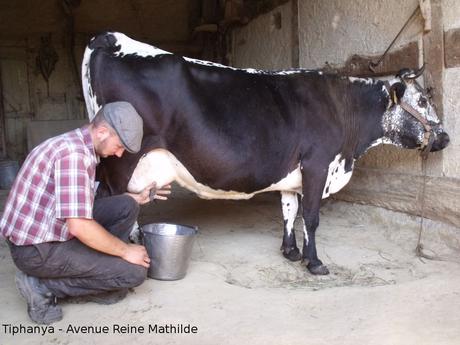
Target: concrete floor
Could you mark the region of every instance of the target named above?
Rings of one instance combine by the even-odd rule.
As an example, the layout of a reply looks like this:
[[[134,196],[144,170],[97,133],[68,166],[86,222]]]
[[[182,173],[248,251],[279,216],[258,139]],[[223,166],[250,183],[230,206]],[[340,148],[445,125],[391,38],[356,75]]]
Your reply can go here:
[[[163,221],[197,225],[200,229],[187,276],[183,280],[167,282],[149,279],[121,302],[110,307],[92,304],[63,304],[64,319],[54,325],[54,334],[12,334],[4,324],[10,324],[18,327],[32,325],[28,320],[25,303],[16,291],[13,278],[15,270],[5,244],[0,243],[0,322],[0,344],[128,344],[213,344],[324,344],[331,345],[360,344],[425,345],[460,344],[460,229],[425,221],[424,244],[427,252],[438,257],[437,261],[421,260],[413,255],[418,233],[418,219],[409,216],[372,207],[329,201],[322,207],[318,241],[319,256],[332,272],[329,276],[317,277],[310,275],[301,264],[286,261],[279,252],[282,235],[282,219],[277,195],[267,194],[248,201],[201,201],[185,191],[178,191],[169,201],[149,205],[142,210],[140,223]],[[197,326],[197,334],[167,334],[149,333],[148,326],[164,326],[168,324]],[[107,326],[108,334],[79,334],[65,333],[69,326]],[[127,325],[145,329],[143,333],[120,334],[114,328]]]

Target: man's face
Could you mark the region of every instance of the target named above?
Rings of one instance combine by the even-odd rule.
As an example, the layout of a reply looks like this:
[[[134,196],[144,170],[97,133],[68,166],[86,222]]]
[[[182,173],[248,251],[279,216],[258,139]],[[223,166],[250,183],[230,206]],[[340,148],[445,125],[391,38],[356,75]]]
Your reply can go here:
[[[120,140],[117,134],[110,131],[108,131],[107,135],[102,136],[99,144],[95,148],[96,153],[101,157],[105,158],[109,156],[116,155],[117,157],[121,157],[125,149]]]

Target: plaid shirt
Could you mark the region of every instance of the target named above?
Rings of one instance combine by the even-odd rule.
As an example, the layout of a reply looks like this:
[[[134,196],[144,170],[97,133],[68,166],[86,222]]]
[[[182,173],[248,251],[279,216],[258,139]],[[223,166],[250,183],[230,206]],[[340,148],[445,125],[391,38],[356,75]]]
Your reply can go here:
[[[66,218],[83,218],[92,219],[92,212],[94,200],[95,171],[98,160],[95,153],[88,127],[83,127],[50,139],[40,144],[29,154],[21,168],[10,191],[0,223],[0,233],[16,245],[27,245],[55,241],[65,241],[74,237],[69,233],[66,223]]]

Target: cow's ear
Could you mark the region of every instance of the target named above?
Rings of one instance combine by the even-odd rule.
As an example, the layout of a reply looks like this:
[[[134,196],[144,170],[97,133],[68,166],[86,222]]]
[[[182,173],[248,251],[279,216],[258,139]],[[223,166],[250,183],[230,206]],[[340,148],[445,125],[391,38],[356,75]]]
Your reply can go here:
[[[399,101],[403,96],[406,89],[406,85],[400,82],[398,82],[391,85],[390,92],[390,96],[391,98],[393,103],[395,104],[399,103]]]

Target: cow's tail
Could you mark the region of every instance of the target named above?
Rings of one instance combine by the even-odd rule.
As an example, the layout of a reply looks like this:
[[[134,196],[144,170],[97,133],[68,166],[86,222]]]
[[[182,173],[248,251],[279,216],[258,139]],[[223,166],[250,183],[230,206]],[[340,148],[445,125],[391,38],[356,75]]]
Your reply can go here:
[[[97,102],[91,86],[90,70],[90,66],[91,54],[94,51],[87,46],[85,50],[82,65],[81,71],[82,75],[82,85],[83,93],[85,101],[87,113],[90,122],[93,119],[98,109],[99,110]]]
[[[85,101],[88,117],[90,121],[93,119],[97,112],[102,106],[97,102],[97,98],[91,80],[90,65],[91,67],[91,59],[95,51],[99,49],[110,50],[114,51],[117,50],[116,43],[116,39],[112,33],[104,33],[92,38],[90,42],[86,48],[84,54],[81,71],[82,75],[82,83],[83,93]]]

